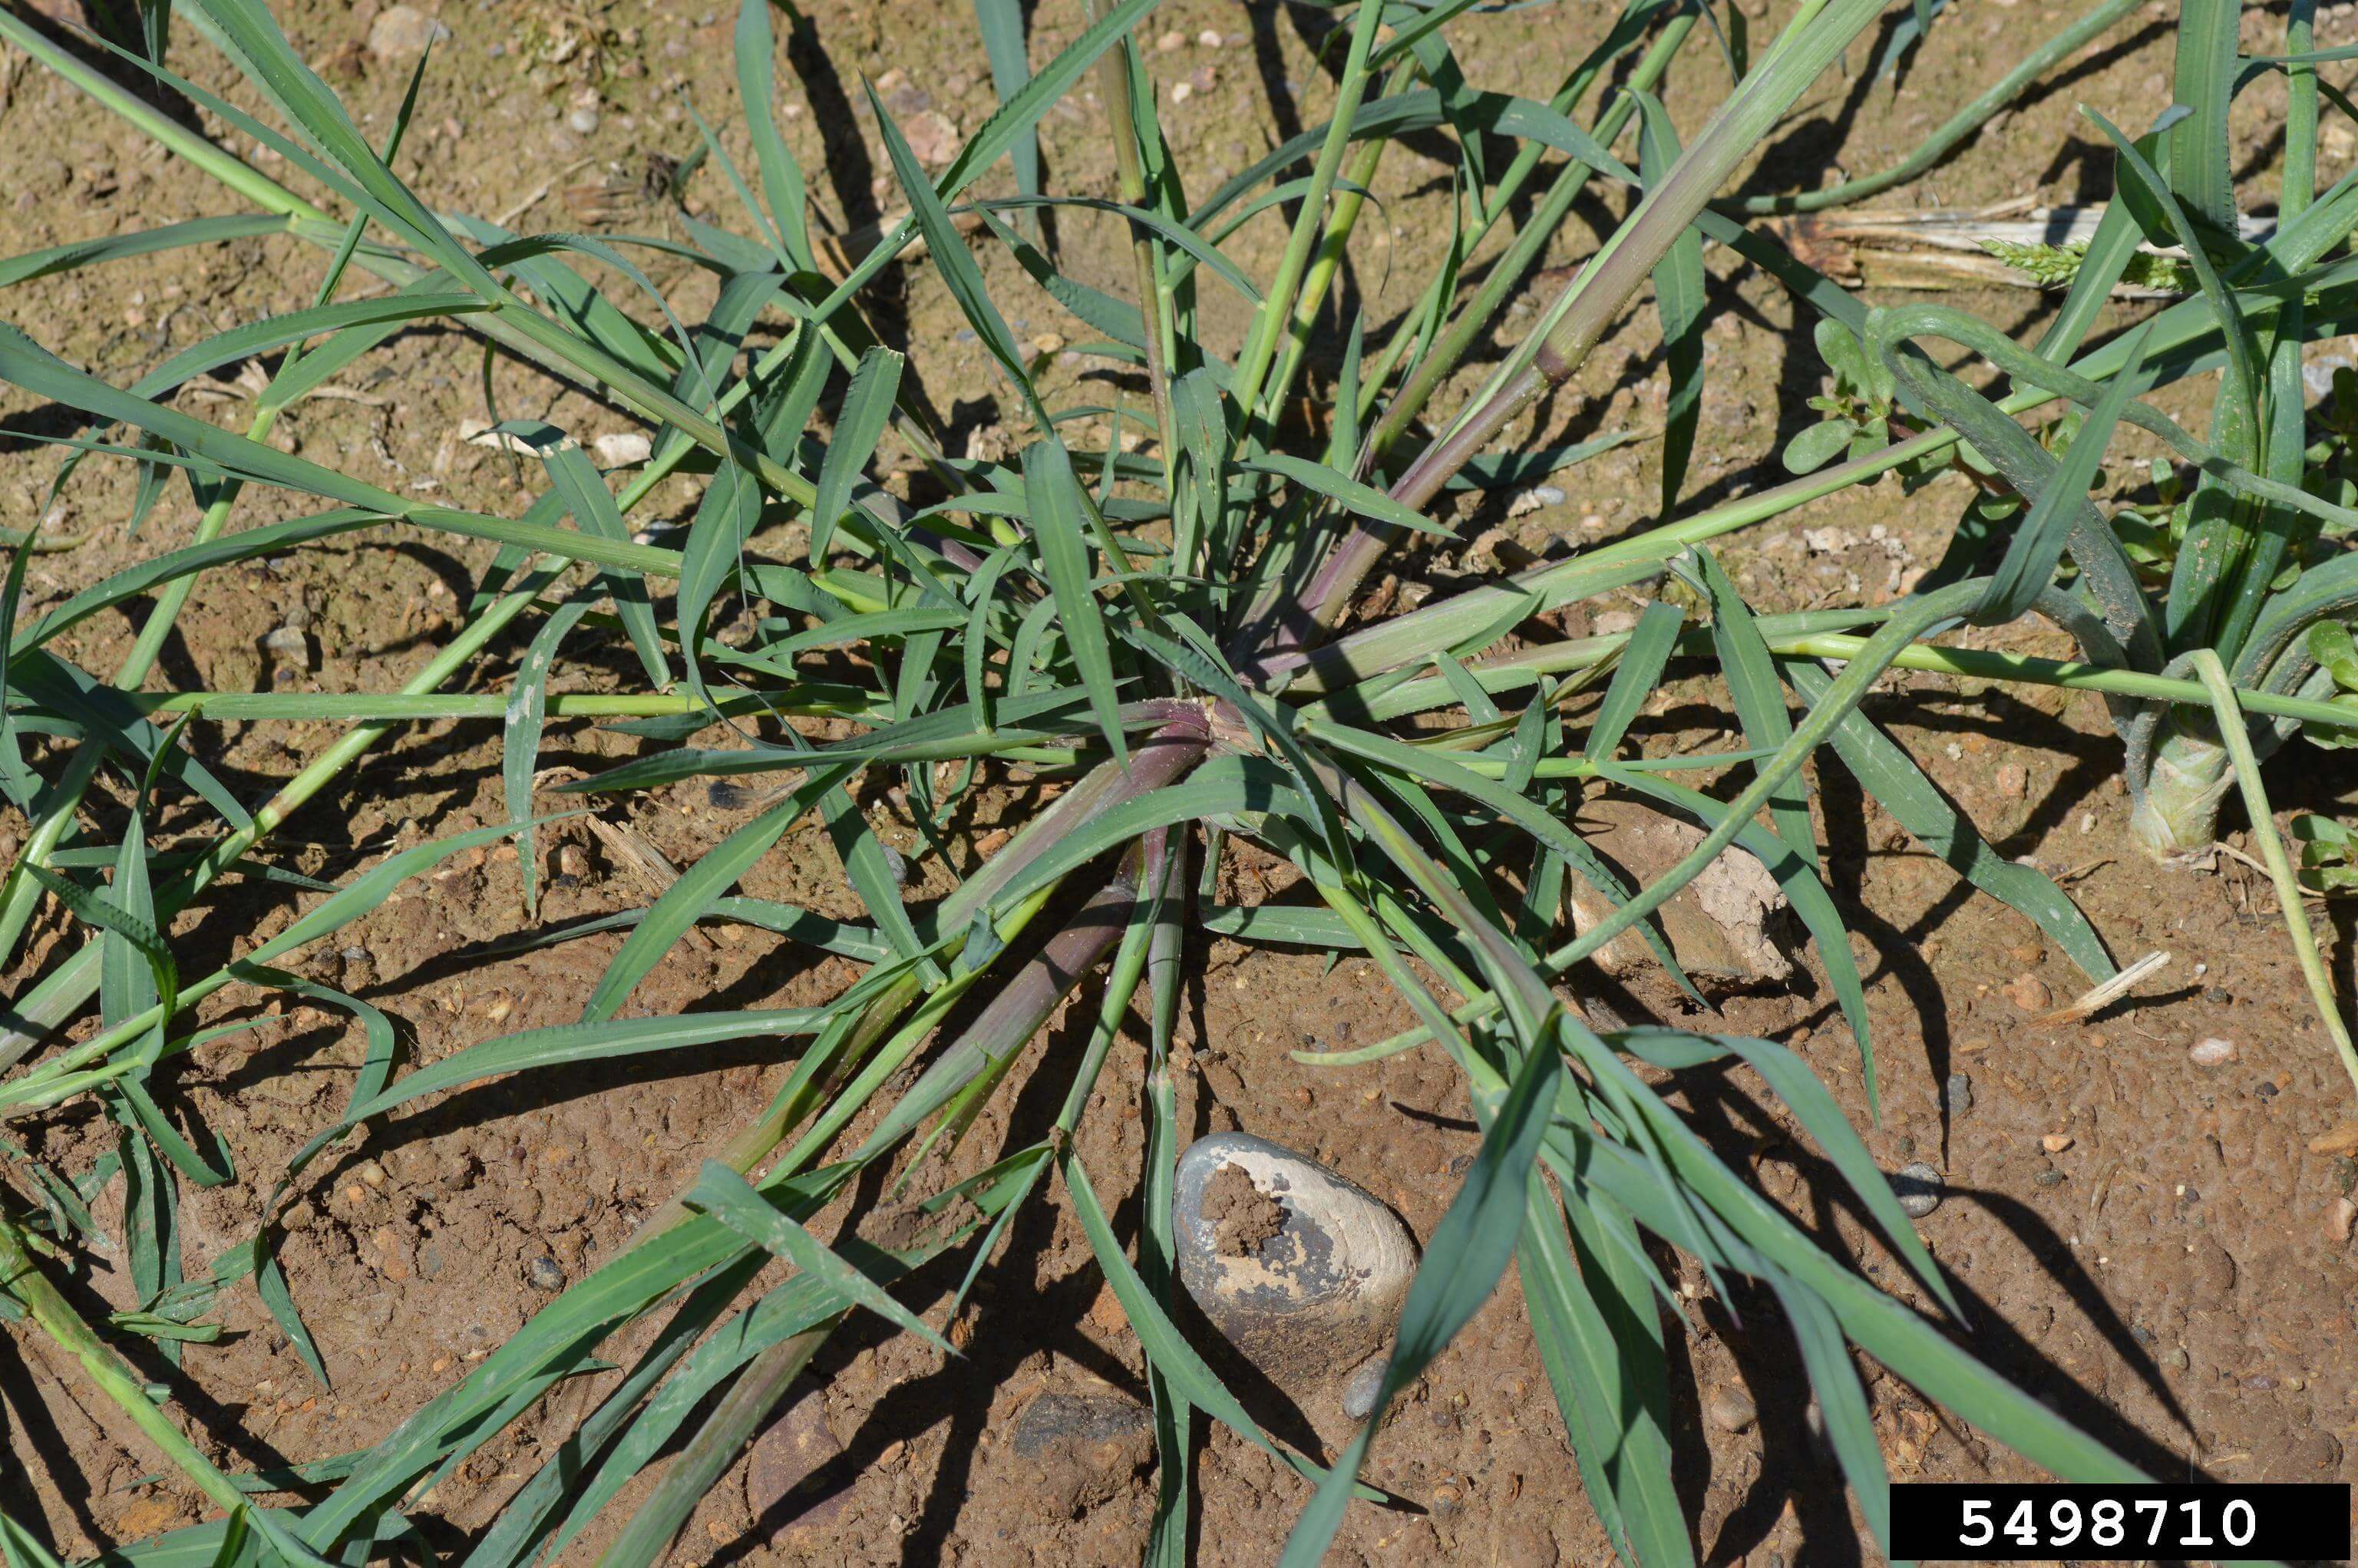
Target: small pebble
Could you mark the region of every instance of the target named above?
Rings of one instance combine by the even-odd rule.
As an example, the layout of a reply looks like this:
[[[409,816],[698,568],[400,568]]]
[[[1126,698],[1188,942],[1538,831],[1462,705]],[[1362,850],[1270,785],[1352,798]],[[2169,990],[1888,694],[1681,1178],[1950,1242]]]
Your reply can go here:
[[[609,468],[631,466],[647,461],[652,455],[652,442],[646,433],[636,431],[609,433],[596,437],[593,446],[600,463]]]
[[[585,106],[572,111],[567,117],[566,123],[568,128],[578,135],[587,135],[596,131],[600,123],[600,115],[596,109]]]
[[[1200,46],[1209,49],[1217,49],[1223,46],[1225,39],[1217,29],[1206,28],[1198,34],[1196,41]]]
[[[1539,485],[1521,492],[1509,503],[1508,514],[1509,518],[1523,516],[1548,507],[1562,505],[1565,500],[1565,493],[1561,488],[1552,485]]]
[[[1970,1110],[1974,1103],[1974,1094],[1970,1077],[1963,1073],[1952,1073],[1946,1079],[1943,1097],[1945,1105],[1952,1115],[1962,1115]]]
[[[2345,1196],[2337,1199],[2329,1215],[2329,1234],[2336,1243],[2347,1243],[2352,1236],[2354,1223],[2358,1223],[2358,1204]]]
[[[587,875],[589,865],[586,850],[579,845],[568,844],[560,848],[557,857],[557,864],[559,874],[578,879]]]
[[[1186,103],[1194,94],[1195,89],[1191,82],[1184,81],[1172,85],[1169,94],[1172,103],[1175,104]]]
[[[1715,1391],[1706,1409],[1714,1424],[1728,1433],[1740,1433],[1748,1429],[1757,1418],[1757,1409],[1753,1400],[1742,1390],[1730,1388]]]
[[[2017,763],[2005,763],[1996,769],[1996,782],[2000,795],[2006,798],[2018,800],[2027,797],[2028,781],[2027,767]]]
[[[1156,48],[1160,52],[1168,53],[1174,52],[1183,48],[1187,41],[1184,33],[1174,29],[1161,34],[1156,42]]]
[[[2051,1165],[2042,1163],[2042,1167],[2033,1175],[2034,1185],[2043,1189],[2049,1189],[2061,1184],[2065,1180],[2064,1173]]]
[[[2181,1347],[2173,1347],[2164,1357],[2164,1362],[2174,1369],[2181,1371],[2186,1370],[2190,1365],[2190,1359],[2186,1351]]]
[[[565,1271],[552,1258],[543,1255],[529,1260],[524,1268],[527,1282],[534,1288],[544,1292],[554,1292],[560,1291],[565,1287],[567,1281]]]
[[[959,149],[960,138],[957,124],[937,110],[926,109],[907,117],[901,128],[911,150],[922,164],[930,168],[938,168],[947,164]]]
[[[2034,1014],[2048,1011],[2051,1006],[2052,999],[2050,989],[2036,976],[2025,972],[2003,989],[2003,993],[2021,1011]]]
[[[289,626],[281,626],[269,633],[264,640],[265,651],[275,659],[298,665],[308,663],[308,642],[301,630]]]
[[[1388,1364],[1388,1356],[1379,1355],[1370,1358],[1354,1373],[1345,1387],[1340,1400],[1346,1417],[1354,1421],[1364,1421],[1373,1412]]]
[[[909,881],[910,870],[906,857],[891,846],[880,844],[889,875],[896,885],[905,886]]]
[[[1903,1212],[1912,1217],[1922,1217],[1932,1213],[1942,1200],[1943,1186],[1940,1173],[1929,1163],[1917,1161],[1906,1166],[1891,1179],[1891,1187]]]
[[[2042,1148],[2050,1154],[2062,1152],[2070,1149],[2075,1141],[2072,1135],[2061,1132],[2053,1132],[2043,1136],[2041,1140]]]
[[[2190,1048],[2189,1056],[2195,1065],[2205,1067],[2216,1067],[2235,1061],[2238,1055],[2237,1047],[2233,1041],[2221,1037],[2212,1036],[2202,1039]]]
[[[404,4],[393,5],[377,14],[369,27],[367,40],[369,51],[384,60],[406,59],[424,52],[428,47],[451,37],[449,29],[415,6]]]

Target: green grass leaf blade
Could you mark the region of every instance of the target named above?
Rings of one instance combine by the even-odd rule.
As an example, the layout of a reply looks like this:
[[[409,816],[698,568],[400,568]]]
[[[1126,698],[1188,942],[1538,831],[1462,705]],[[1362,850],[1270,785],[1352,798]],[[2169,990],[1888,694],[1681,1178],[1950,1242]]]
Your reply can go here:
[[[509,836],[510,829],[503,825],[471,830],[396,852],[343,887],[233,965],[232,973],[270,964],[279,957],[334,931],[376,908],[400,882],[426,871],[449,856],[480,846],[487,846]]]
[[[828,832],[849,880],[880,934],[883,935],[899,959],[917,964],[928,988],[939,984],[944,978],[916,933],[902,897],[899,879],[893,875],[881,842],[847,788],[834,788],[822,795],[820,804]]]
[[[66,364],[12,326],[0,322],[0,377],[35,395],[152,432],[172,446],[245,478],[318,496],[433,529],[513,544],[612,567],[676,577],[679,558],[675,551],[625,542],[617,544],[588,534],[466,513],[453,508],[420,504],[341,472],[227,432],[193,416],[135,397]]]
[[[287,232],[295,221],[276,213],[229,214],[189,220],[129,232],[79,241],[26,253],[0,262],[0,287],[135,256]]]
[[[255,0],[196,0],[196,4],[239,51],[250,80],[324,155],[347,171],[384,223],[425,250],[449,274],[488,298],[503,298],[506,291],[420,200],[385,166],[347,115],[342,104],[297,55],[267,9]]]
[[[806,271],[814,265],[805,213],[806,191],[801,168],[778,131],[775,116],[774,37],[769,16],[770,0],[742,0],[734,28],[734,63],[741,103],[777,239],[787,255]]]
[[[2057,1476],[2075,1480],[2138,1480],[2140,1473],[1963,1350],[1920,1314],[1839,1265],[1785,1216],[1728,1171],[1678,1118],[1626,1074],[1620,1069],[1656,1132],[1661,1149],[1697,1194],[1741,1237],[1825,1301],[1853,1340],[1887,1367],[1906,1367],[1909,1383]],[[1671,1199],[1652,1168],[1626,1151],[1582,1134],[1573,1164],[1584,1177],[1600,1184],[1656,1234],[1672,1235],[1678,1224],[1667,1210]]]
[[[137,598],[157,587],[225,565],[280,553],[308,543],[383,524],[382,516],[371,511],[341,509],[254,526],[201,544],[182,546],[125,568],[81,589],[49,611],[37,624],[18,632],[8,650],[11,661],[51,640],[92,615]]]
[[[1788,1281],[1779,1271],[1765,1274],[1785,1312],[1820,1410],[1825,1434],[1862,1512],[1876,1546],[1888,1555],[1890,1537],[1890,1482],[1869,1406],[1835,1314],[1819,1297]]]
[[[1412,1284],[1374,1411],[1315,1493],[1288,1539],[1280,1568],[1316,1568],[1340,1524],[1358,1470],[1390,1399],[1425,1369],[1487,1299],[1513,1255],[1523,1227],[1526,1196],[1541,1140],[1547,1131],[1562,1065],[1551,1037],[1532,1041],[1506,1093],[1493,1105],[1490,1125],[1457,1195],[1435,1229]]]
[[[974,0],[974,6],[997,96],[1003,107],[1018,98],[1030,77],[1023,7],[1020,0]],[[1040,155],[1036,131],[1027,125],[1014,140],[1011,151],[1017,189],[1027,197],[1041,193]]]
[[[762,1248],[792,1262],[797,1269],[819,1280],[848,1301],[864,1308],[950,1356],[958,1354],[945,1339],[867,1276],[817,1241],[802,1226],[764,1199],[737,1172],[708,1159],[684,1201],[689,1207],[708,1214]]]
[[[1062,633],[1102,735],[1118,760],[1128,758],[1103,605],[1095,594],[1085,532],[1087,502],[1064,446],[1051,436],[1025,449],[1023,465],[1029,516],[1041,574],[1049,587],[1058,610]]]
[[[2307,399],[2303,376],[2304,299],[2290,299],[2281,308],[2275,343],[2269,356],[2266,391],[2265,469],[2266,477],[2292,488],[2299,487],[2308,460]],[[2223,591],[2212,643],[2222,658],[2234,663],[2269,598],[2271,587],[2298,540],[2312,526],[2282,505],[2255,506],[2256,526],[2246,554]]]
[[[1124,37],[1153,8],[1158,0],[1120,0],[1087,27],[1084,32],[1013,92],[1001,92],[1001,105],[950,162],[936,189],[946,193],[957,192],[1028,135],[1040,118],[1109,47]]]
[[[2229,119],[2239,68],[2239,27],[2244,8],[2238,0],[2185,0],[2179,9],[2173,102],[2190,112],[2169,132],[2172,188],[2196,217],[2221,234],[2234,235],[2236,217]]]
[[[2036,868],[2008,860],[1991,848],[1968,819],[1922,772],[1903,749],[1862,713],[1855,710],[1843,717],[1829,739],[1834,752],[1869,796],[1928,849],[1974,886],[2031,919],[2095,983],[2110,979],[2116,969],[2098,933],[2059,885]],[[1796,659],[1779,661],[1785,676],[1807,703],[1822,701],[1833,678],[1814,663]]]
[[[634,989],[689,928],[803,815],[851,773],[849,765],[814,768],[788,796],[742,826],[695,862],[657,900],[613,957],[584,1009],[583,1022],[611,1019]]]
[[[1876,1067],[1864,990],[1850,946],[1848,928],[1823,881],[1775,834],[1747,818],[1736,832],[1735,842],[1758,859],[1773,876],[1812,937],[1845,1019],[1858,1046],[1871,1115],[1879,1113]],[[1723,802],[1659,776],[1612,766],[1605,774],[1615,782],[1690,815],[1710,830],[1718,829],[1732,815]]]
[[[176,1002],[178,987],[177,967],[168,945],[150,922],[40,864],[26,861],[22,867],[77,918],[123,945],[119,949],[142,960],[157,994],[150,1000],[162,1000],[168,1017]],[[127,1016],[145,1010],[147,1000],[131,1008]],[[107,967],[102,958],[103,973]]]
[[[1656,687],[1684,626],[1685,613],[1676,606],[1658,601],[1647,605],[1622,652],[1620,662],[1594,718],[1585,749],[1593,759],[1608,758],[1617,749],[1628,726]]]
[[[1246,470],[1271,473],[1319,495],[1334,500],[1354,514],[1425,535],[1455,538],[1454,531],[1398,503],[1380,491],[1319,463],[1277,452],[1265,452],[1240,460],[1238,466]]]
[[[561,643],[590,608],[588,600],[573,600],[558,606],[529,643],[514,677],[502,730],[502,771],[508,821],[514,831],[527,916],[537,915],[537,873],[533,817],[533,784],[546,718],[547,678]]]
[[[506,420],[492,427],[494,431],[522,440],[537,451],[564,505],[584,533],[619,543],[629,543],[631,530],[605,481],[578,441],[562,430],[538,420]],[[603,574],[621,621],[648,677],[657,691],[671,686],[671,676],[647,584],[643,576],[611,570]]]
[[[1991,624],[2019,618],[2052,580],[2056,568],[2087,505],[2087,497],[2123,409],[2150,384],[2142,351],[2151,328],[2142,326],[2127,343],[2127,362],[2122,373],[2107,384],[2104,396],[2089,416],[2019,527],[1992,575],[1989,589],[1975,615]]]
[[[1664,515],[1671,513],[1685,477],[1699,423],[1703,381],[1703,329],[1705,318],[1705,280],[1700,232],[1691,224],[1663,253],[1651,272],[1670,387],[1664,417],[1662,491]],[[1681,154],[1681,144],[1667,111],[1652,93],[1634,92],[1640,110],[1640,172],[1650,187],[1665,176]]]
[[[814,567],[823,564],[836,524],[849,502],[853,486],[873,453],[890,418],[897,395],[905,357],[888,350],[873,347],[860,357],[820,468],[817,497],[812,505],[809,557]]]
[[[428,1095],[494,1076],[697,1046],[755,1036],[807,1033],[823,1020],[824,1009],[741,1011],[709,1014],[686,1014],[553,1025],[504,1036],[467,1048],[422,1067],[350,1108],[340,1127],[350,1127]]]
[[[912,206],[912,220],[927,243],[927,257],[986,350],[998,362],[1045,435],[1053,434],[1053,424],[1040,403],[1026,367],[1026,359],[991,297],[977,264],[890,112],[870,84],[863,84],[898,185]]]
[[[1791,724],[1776,666],[1751,611],[1711,552],[1698,547],[1696,557],[1713,612],[1712,637],[1748,748],[1774,753],[1791,737]],[[1771,796],[1771,812],[1779,838],[1814,871],[1820,867],[1815,832],[1809,808],[1806,781],[1799,772]]]
[[[1531,1317],[1534,1336],[1588,1495],[1621,1561],[1637,1568],[1692,1561],[1692,1546],[1671,1480],[1671,1454],[1663,1422],[1637,1386],[1640,1358],[1650,1368],[1661,1356],[1659,1328],[1649,1333],[1657,1308],[1650,1298],[1631,1303],[1611,1272],[1592,1281],[1574,1260],[1564,1223],[1539,1181],[1527,1186],[1525,1223],[1517,1255],[1519,1277]]]

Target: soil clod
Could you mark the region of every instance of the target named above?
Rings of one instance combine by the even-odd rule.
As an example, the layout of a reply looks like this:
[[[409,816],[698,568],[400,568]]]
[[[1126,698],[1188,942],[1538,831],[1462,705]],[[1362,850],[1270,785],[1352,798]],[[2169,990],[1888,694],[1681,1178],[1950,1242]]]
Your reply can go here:
[[[1206,1187],[1203,1213],[1213,1227],[1214,1250],[1222,1257],[1249,1257],[1258,1254],[1265,1243],[1282,1233],[1287,1211],[1273,1198],[1261,1194],[1240,1165],[1221,1166]]]
[[[2045,1013],[2052,1006],[2052,994],[2046,983],[2036,976],[2026,973],[2019,976],[2002,989],[2003,993],[2021,1011],[2034,1014]]]

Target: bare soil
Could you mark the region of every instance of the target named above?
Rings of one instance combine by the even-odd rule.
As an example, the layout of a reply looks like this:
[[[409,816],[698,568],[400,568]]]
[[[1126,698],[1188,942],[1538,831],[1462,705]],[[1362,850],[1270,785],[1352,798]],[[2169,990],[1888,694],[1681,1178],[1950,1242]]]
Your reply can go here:
[[[2156,1475],[2244,1480],[2348,1479],[2358,1396],[2353,1254],[2330,1217],[2358,1167],[2306,1150],[2352,1109],[2264,878],[2226,856],[2212,875],[2155,869],[2127,846],[2116,749],[2095,698],[1900,676],[1869,707],[1997,846],[2061,875],[2119,957],[2173,954],[2141,996],[2084,1026],[2044,1026],[2012,996],[2072,996],[2085,982],[2027,920],[1967,890],[1831,766],[1812,773],[1830,874],[1870,988],[1882,1121],[1813,956],[1790,983],[1719,983],[1702,1014],[1649,971],[1604,994],[1623,1012],[1782,1039],[1806,1054],[1887,1168],[1930,1161],[1947,1196],[1919,1227],[1954,1281],[1975,1351]],[[319,1387],[248,1291],[226,1298],[221,1343],[190,1347],[171,1385],[201,1443],[233,1467],[304,1463],[372,1444],[615,1248],[767,1098],[792,1064],[754,1046],[489,1083],[389,1117],[306,1173],[279,1254],[335,1382]],[[1060,1193],[1043,1188],[948,1328],[959,1362],[856,1320],[683,1535],[675,1563],[1133,1563],[1152,1506],[1141,1355]],[[675,89],[731,124],[727,8],[450,1],[404,167],[431,200],[532,228],[661,227],[649,173],[696,146]],[[1302,1066],[1289,1048],[1363,1044],[1411,1022],[1371,968],[1203,936],[1190,951],[1178,1097],[1184,1129],[1251,1130],[1326,1162],[1429,1237],[1477,1141],[1459,1074],[1424,1052],[1348,1071]],[[1336,1562],[1605,1562],[1511,1279],[1405,1400],[1375,1446],[1370,1479],[1418,1506],[1350,1515]],[[1673,1355],[1678,1481],[1710,1563],[1845,1563],[1867,1558],[1773,1301],[1682,1271]],[[205,579],[166,651],[158,688],[393,690],[453,627],[489,552],[391,529]],[[520,866],[501,852],[450,863],[306,963],[395,1016],[411,1063],[579,1014],[618,937],[503,959],[487,947],[524,925]],[[970,132],[992,101],[969,9],[957,0],[814,0],[781,87],[787,128],[833,226],[850,230],[895,206],[859,75]],[[52,1346],[16,1325],[0,1337],[0,1503],[74,1558],[198,1519],[204,1509]],[[278,1169],[342,1105],[362,1043],[341,1016],[229,992],[206,1015],[257,1022],[181,1060],[165,1088],[228,1142],[240,1180],[185,1197],[191,1273],[250,1234]],[[274,237],[27,283],[0,300],[8,320],[118,384],[232,322],[308,305],[323,258]],[[0,56],[0,186],[9,252],[237,209],[236,201],[18,57]],[[458,433],[485,413],[480,347],[439,326],[407,332],[280,428],[285,445],[390,485],[513,515],[526,475]],[[1170,133],[1199,190],[1324,114],[1323,9],[1174,0],[1150,22]],[[1898,83],[1830,73],[1763,149],[1745,189],[1790,189],[1884,167],[2078,8],[2054,0],[1958,0]],[[2075,103],[2139,124],[2168,102],[2170,38],[2157,5],[1891,202],[2102,200],[2111,168]],[[495,724],[411,725],[287,826],[274,859],[312,876],[341,879],[391,847],[502,818]],[[1715,252],[1704,430],[1682,509],[1768,484],[1821,373],[1777,287]],[[1725,544],[1736,581],[1766,610],[1884,600],[1938,555],[1966,493],[1953,478],[1906,498],[1895,483],[1844,493]],[[1818,1158],[1745,1072],[1690,1074],[1675,1090],[1721,1152],[1870,1276],[1915,1299]],[[634,1012],[817,1002],[849,982],[852,966],[749,931],[681,946],[629,1003]],[[1346,295],[1383,322],[1414,297],[1450,221],[1447,168],[1413,141],[1387,157]],[[995,438],[994,382],[930,273],[893,273],[881,313],[957,443]],[[28,614],[124,563],[186,541],[197,512],[180,487],[128,538],[129,475],[94,464],[75,480],[61,529],[88,542],[31,565]],[[1293,1473],[1218,1428],[1201,1447],[1196,1543],[1208,1563],[1268,1563],[1307,1493]],[[461,1550],[606,1388],[592,1376],[560,1387],[416,1506],[439,1550]],[[1544,552],[1616,536],[1659,513],[1659,448],[1638,440],[1563,475],[1566,502],[1506,523],[1500,497],[1464,520]],[[1654,322],[1642,308],[1533,419],[1548,440],[1650,427],[1665,395]],[[1469,80],[1542,97],[1606,26],[1603,8],[1566,5],[1476,17],[1459,29]],[[1097,1001],[1085,987],[943,1171],[924,1193],[1044,1133]],[[2029,1471],[1867,1365],[1878,1432],[1897,1478],[2028,1478]],[[279,15],[373,135],[387,127],[407,71],[365,48],[377,10],[299,0]],[[1127,1235],[1142,1141],[1140,1034],[1118,1044],[1077,1144]],[[340,725],[200,723],[189,733],[207,763],[256,800],[332,742]],[[542,835],[549,921],[644,903],[645,884],[578,821]],[[71,416],[0,388],[0,524],[30,523]],[[696,784],[607,808],[678,863],[743,821],[751,797]],[[178,921],[172,939],[208,966],[283,928],[299,905],[289,889],[248,879]],[[825,833],[793,833],[745,879],[745,892],[859,917]],[[1699,676],[1665,685],[1635,731],[1649,755],[1722,744],[1726,708]],[[495,358],[497,405],[593,437],[631,427],[626,416]],[[1094,103],[1080,94],[1043,124],[1052,189],[1111,189]],[[79,1173],[113,1145],[96,1113],[70,1106],[18,1130],[42,1157]],[[1075,277],[1127,294],[1120,236],[1089,214],[1064,214],[1057,233]],[[2358,779],[2303,753],[2272,778],[2284,807],[2358,811]],[[1021,333],[1085,337],[996,250],[977,251]],[[957,863],[1039,804],[1041,787],[1010,775],[957,827]],[[913,867],[913,900],[951,885],[891,790],[862,802]],[[542,766],[589,771],[642,750],[629,736],[556,723]],[[1726,87],[1724,69],[1696,48],[1671,82],[1671,110],[1691,130]],[[2272,168],[2281,87],[2262,83],[2243,101],[2245,175]],[[1408,559],[1384,595],[1445,593],[1480,568],[1450,552]],[[1224,874],[1227,899],[1286,898],[1292,869],[1244,849]],[[61,651],[110,674],[135,630],[116,615],[88,622]],[[2052,302],[2026,291],[1954,297],[2010,330],[2034,331]],[[1549,262],[1576,262],[1623,210],[1604,193],[1580,205]],[[1110,402],[1108,365],[1050,349],[1063,400]],[[274,669],[262,640],[299,605],[309,613],[308,666]],[[1077,0],[1045,0],[1033,19],[1038,59],[1079,30]],[[630,684],[627,649],[568,665],[570,689]],[[1245,1389],[1271,1429],[1317,1450],[1321,1437],[1269,1390]],[[80,1286],[92,1309],[133,1305],[124,1271],[103,1259]],[[872,1235],[905,1203],[877,1183],[846,1206]],[[937,1266],[903,1293],[937,1321],[958,1272]],[[1248,228],[1241,259],[1265,276],[1282,233],[1268,216]],[[182,393],[179,406],[242,427],[235,391]],[[12,994],[70,940],[52,910]],[[2058,656],[2061,638],[2026,622],[1988,644]],[[644,1479],[568,1555],[587,1561],[645,1490]],[[2337,983],[2352,992],[2352,918],[2327,922]],[[2358,41],[2351,6],[2320,14],[2320,47]],[[723,223],[732,199],[708,168],[690,197]],[[709,281],[655,268],[692,319]],[[2232,1063],[2198,1068],[2187,1047],[2211,1034],[2237,1043]],[[1233,340],[1242,307],[1209,290],[1211,332]],[[682,521],[695,491],[676,481],[648,516]],[[106,842],[123,802],[93,796],[92,837]],[[244,522],[292,514],[285,497],[254,494]],[[193,69],[216,86],[231,75],[191,39]]]

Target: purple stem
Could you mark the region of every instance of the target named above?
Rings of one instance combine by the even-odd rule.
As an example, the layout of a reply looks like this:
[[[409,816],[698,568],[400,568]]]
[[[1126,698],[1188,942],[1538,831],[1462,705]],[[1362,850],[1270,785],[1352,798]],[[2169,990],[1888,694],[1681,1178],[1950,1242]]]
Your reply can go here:
[[[1522,407],[1537,398],[1544,388],[1567,377],[1572,370],[1543,342],[1531,365],[1474,416],[1426,449],[1386,493],[1412,510],[1422,512],[1445,484]],[[1264,657],[1294,652],[1338,621],[1359,585],[1399,533],[1392,525],[1363,518],[1357,521],[1320,566],[1271,637]]]

